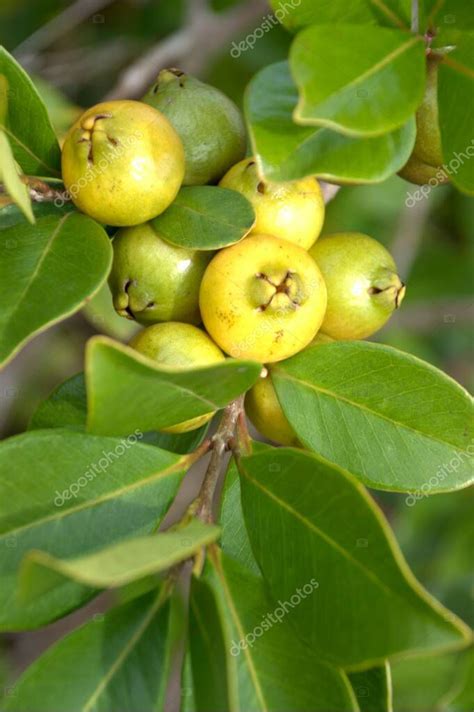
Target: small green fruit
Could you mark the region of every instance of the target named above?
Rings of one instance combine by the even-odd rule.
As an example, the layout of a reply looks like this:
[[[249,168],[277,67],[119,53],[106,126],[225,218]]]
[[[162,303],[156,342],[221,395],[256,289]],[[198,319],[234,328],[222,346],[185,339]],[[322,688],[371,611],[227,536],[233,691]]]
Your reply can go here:
[[[342,233],[324,236],[311,248],[310,253],[320,268],[327,287],[328,303],[321,330],[324,334],[338,340],[366,338],[381,328],[396,308],[400,305],[405,293],[405,287],[398,276],[395,262],[383,245],[366,235],[358,233]]]
[[[449,177],[440,166],[433,166],[422,161],[416,156],[412,154],[407,162],[398,173],[400,177],[414,184],[421,185],[432,184],[434,181],[434,186],[440,185],[449,181]]]
[[[248,157],[231,168],[220,182],[220,186],[240,192],[252,203],[256,214],[256,222],[251,233],[271,235],[292,242],[305,249],[309,249],[319,236],[324,221],[325,207],[324,201],[318,181],[312,177],[290,182],[276,183],[263,181],[258,175],[255,160]]]
[[[427,59],[427,70],[425,94],[422,103],[416,113],[416,141],[410,158],[399,173],[401,177],[415,184],[423,185],[435,180],[437,185],[447,182],[449,178],[442,168],[443,158],[438,112],[438,69],[440,58],[434,55],[429,55]]]
[[[114,306],[118,314],[146,325],[164,321],[178,321],[198,324],[200,320],[199,303],[199,289],[204,272],[213,255],[213,252],[195,251],[174,246],[161,238],[150,222],[139,226],[119,230],[113,241],[114,257],[112,269],[109,279],[109,285],[112,292]]]
[[[175,128],[183,142],[186,160],[186,170],[183,185],[200,185],[217,182],[231,165],[237,162],[245,155],[246,145],[246,134],[243,119],[240,112],[234,103],[220,91],[177,69],[164,69],[160,73],[155,84],[142,100],[164,113]]]
[[[266,438],[282,445],[288,446],[301,447],[300,441],[284,414],[275,391],[270,375],[264,371],[265,375],[261,377],[253,387],[247,392],[245,400],[245,409],[249,419],[256,429]],[[319,332],[308,347],[334,342],[333,338]]]
[[[176,370],[187,370],[216,364],[225,361],[225,356],[209,337],[203,331],[192,325],[175,322],[170,322],[163,324],[156,324],[144,329],[132,338],[129,345],[147,357],[155,361],[158,365],[170,367]],[[199,428],[213,417],[214,411],[188,420],[162,430],[171,433],[183,433]]]
[[[300,444],[294,431],[283,412],[277,397],[270,375],[260,379],[248,392],[245,399],[245,410],[250,420],[256,429],[266,438],[282,445],[291,446],[299,446]]]
[[[64,183],[75,205],[86,214],[103,223],[114,226],[127,226],[140,224],[155,217],[166,209],[176,197],[184,176],[184,151],[180,138],[168,120],[160,112],[145,104],[134,101],[113,101],[99,104],[86,111],[73,125],[65,138],[62,155],[62,169]]]

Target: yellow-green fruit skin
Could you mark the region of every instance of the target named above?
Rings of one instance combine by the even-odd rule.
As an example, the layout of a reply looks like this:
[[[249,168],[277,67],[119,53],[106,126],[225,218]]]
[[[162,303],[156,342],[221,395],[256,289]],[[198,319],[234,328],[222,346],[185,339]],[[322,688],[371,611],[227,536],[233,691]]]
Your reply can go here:
[[[328,301],[326,313],[320,329],[324,334],[338,340],[363,339],[371,335],[381,328],[400,304],[405,294],[405,288],[398,275],[394,260],[384,246],[369,236],[359,233],[340,233],[321,237],[310,251],[322,273],[327,287]]]
[[[266,438],[282,445],[298,447],[300,444],[295,433],[283,412],[279,402],[270,376],[268,376],[259,380],[248,392],[245,399],[245,410],[250,420],[256,429]]]
[[[419,185],[424,185],[429,184],[435,186],[443,184],[449,181],[449,177],[440,166],[433,166],[422,161],[416,156],[412,154],[408,161],[398,173],[400,177],[412,183]]]
[[[109,283],[113,298],[114,307],[121,316],[134,319],[144,325],[165,321],[176,321],[196,324],[200,323],[199,303],[199,288],[205,270],[212,256],[212,252],[189,250],[172,245],[162,239],[150,222],[141,225],[119,230],[113,239],[114,257]]]
[[[184,185],[201,185],[217,182],[232,164],[240,160],[245,154],[247,140],[244,121],[240,111],[234,103],[218,89],[202,82],[192,76],[175,69],[164,69],[160,73],[155,84],[142,100],[164,113],[175,128],[182,140],[185,149],[186,167]]]
[[[416,126],[417,130],[415,144],[411,156],[403,168],[399,171],[399,175],[406,180],[419,185],[431,184],[436,185],[445,183],[449,180],[448,176],[442,168],[443,158],[438,112],[438,98],[437,94],[439,57],[429,56],[427,60],[427,71],[425,92],[422,103],[416,113]]]
[[[321,273],[315,262],[305,250],[290,242],[267,235],[251,235],[240,242],[217,253],[207,268],[201,284],[200,297],[201,314],[206,329],[223,351],[236,358],[252,359],[265,363],[278,361],[289,357],[307,346],[319,330],[325,313],[327,300],[326,289]]]
[[[251,234],[268,234],[292,242],[305,249],[309,249],[319,236],[324,221],[325,207],[324,201],[318,181],[312,177],[290,182],[277,183],[263,181],[259,178],[255,160],[248,157],[231,168],[221,180],[220,186],[242,193],[253,205],[256,215],[256,221]]]
[[[62,155],[62,169],[64,183],[74,203],[80,210],[102,223],[114,226],[131,226],[146,222],[164,211],[176,197],[183,180],[185,167],[184,150],[179,136],[163,114],[149,106],[140,102],[124,100],[101,103],[86,111],[71,128],[65,138]]]
[[[192,325],[175,322],[162,323],[147,327],[134,336],[130,342],[130,346],[147,357],[153,360],[160,366],[166,366],[178,370],[185,370],[213,365],[225,361],[225,356],[212,340],[200,329]],[[177,434],[191,431],[200,427],[209,421],[213,417],[214,411],[163,429],[164,432]]]

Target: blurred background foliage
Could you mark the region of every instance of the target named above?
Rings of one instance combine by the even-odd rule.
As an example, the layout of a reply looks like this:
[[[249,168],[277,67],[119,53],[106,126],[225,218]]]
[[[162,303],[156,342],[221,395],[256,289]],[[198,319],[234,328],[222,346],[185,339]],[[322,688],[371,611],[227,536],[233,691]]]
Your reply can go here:
[[[350,230],[366,232],[390,247],[409,287],[403,307],[376,339],[417,355],[444,370],[470,390],[474,385],[473,357],[473,264],[474,202],[448,185],[436,188],[419,201],[410,200],[417,189],[396,176],[379,185],[344,187],[328,206],[325,232]],[[82,0],[82,4],[60,0],[0,0],[1,41],[32,74],[49,109],[54,126],[61,138],[80,110],[101,100],[110,91],[126,68],[149,49],[183,28],[190,6],[183,0]],[[472,576],[473,493],[466,491],[421,500],[409,508],[402,495],[376,494],[391,521],[407,557],[419,579],[447,605],[472,625],[474,617],[474,584]],[[0,429],[4,437],[25,429],[38,402],[66,377],[81,370],[85,342],[93,333],[105,333],[127,341],[136,326],[114,315],[106,287],[77,315],[36,338],[0,376]],[[447,701],[458,695],[456,710],[469,709],[471,691],[464,684],[473,657],[449,655],[435,659],[401,663],[394,670],[396,710],[424,710],[451,709]],[[209,38],[216,48],[198,76],[217,86],[241,105],[246,84],[260,68],[286,57],[291,37],[281,28],[276,26],[236,59],[230,55],[231,41],[221,47],[218,36]],[[234,38],[237,43],[258,26],[269,9],[253,0],[213,0],[210,7],[219,13],[246,11],[251,4],[257,12],[254,20]],[[79,23],[45,37],[69,6],[89,8],[88,16]],[[6,678],[7,662],[0,662],[0,686]],[[195,10],[202,0],[189,0]],[[186,57],[178,64],[188,70]]]

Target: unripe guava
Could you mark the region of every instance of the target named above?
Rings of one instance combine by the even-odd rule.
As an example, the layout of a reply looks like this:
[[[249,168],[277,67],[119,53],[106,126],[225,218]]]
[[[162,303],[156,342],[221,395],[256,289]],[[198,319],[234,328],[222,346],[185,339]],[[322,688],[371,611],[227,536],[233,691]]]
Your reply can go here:
[[[192,325],[175,322],[162,323],[147,327],[134,336],[130,342],[130,346],[147,357],[155,361],[158,365],[170,367],[176,370],[187,370],[216,364],[225,361],[225,356],[211,339],[203,331]],[[199,428],[213,417],[214,411],[163,429],[164,432],[173,433],[183,433]]]
[[[212,252],[190,250],[175,246],[162,239],[151,223],[146,223],[141,225],[119,230],[113,240],[114,257],[109,282],[115,309],[122,316],[135,320],[144,325],[167,321],[177,321],[198,324],[200,320],[199,303],[199,289],[204,272],[213,255]]]
[[[321,237],[309,252],[320,268],[327,288],[328,301],[326,313],[320,329],[326,335],[338,340],[361,339],[368,337],[382,327],[396,308],[400,305],[405,293],[405,287],[401,281],[393,258],[383,245],[367,235],[356,233],[340,233]]]
[[[230,99],[217,89],[177,69],[164,69],[160,73],[155,84],[144,97],[143,101],[164,113],[172,124],[181,138],[184,146],[186,161],[184,185],[200,185],[217,182],[230,167],[245,155],[246,145],[246,133],[242,116],[238,108]]]
[[[264,374],[247,393],[245,400],[245,410],[251,422],[261,435],[277,443],[287,446],[301,447],[300,441],[287,419],[279,402],[270,374],[265,369]],[[333,342],[331,338],[319,332],[307,348],[317,345]]]
[[[275,391],[270,375],[268,374],[265,378],[260,378],[254,386],[247,392],[245,400],[245,410],[250,420],[259,433],[270,440],[285,446],[299,446],[300,444],[294,431],[283,412]]]
[[[64,183],[75,205],[86,214],[103,223],[115,226],[128,226],[140,224],[155,217],[166,209],[176,197],[184,177],[184,151],[180,138],[166,117],[154,108],[140,102],[123,100],[101,103],[86,111],[73,125],[65,138],[62,155],[62,169]]]
[[[247,158],[232,167],[220,181],[220,186],[240,192],[252,203],[256,214],[256,221],[251,233],[272,235],[292,242],[305,249],[309,249],[319,236],[324,221],[325,207],[324,201],[318,181],[312,177],[289,182],[276,183],[261,180],[258,174],[255,159]]]
[[[439,185],[449,180],[448,176],[442,168],[443,158],[438,112],[438,69],[440,58],[430,53],[427,58],[427,71],[425,92],[422,103],[416,113],[416,126],[417,130],[415,144],[409,160],[399,172],[401,177],[413,183],[421,185],[434,181]]]

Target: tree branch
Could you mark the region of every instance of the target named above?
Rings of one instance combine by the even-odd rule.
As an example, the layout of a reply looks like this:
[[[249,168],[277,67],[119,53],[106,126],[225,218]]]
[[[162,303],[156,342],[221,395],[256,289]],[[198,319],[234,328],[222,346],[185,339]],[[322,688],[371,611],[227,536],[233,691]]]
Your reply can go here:
[[[116,85],[106,96],[106,100],[139,97],[153,81],[161,68],[175,64],[180,64],[180,68],[189,72],[197,73],[204,67],[211,56],[219,50],[229,45],[232,38],[260,19],[268,8],[264,0],[255,0],[220,14],[209,11],[206,4],[200,3],[197,7],[194,0],[190,0],[188,20],[183,28],[149,50],[124,72]]]
[[[20,60],[23,65],[31,66],[35,60],[35,54],[54,43],[73,28],[80,24],[94,14],[98,12],[114,2],[116,0],[77,0],[62,12],[54,17],[51,21],[42,26],[14,49],[14,55]]]
[[[212,511],[214,496],[219,477],[226,452],[230,449],[238,424],[242,417],[244,410],[244,396],[241,396],[233,401],[225,408],[222,419],[216,432],[212,439],[212,452],[210,461],[194,509],[195,515],[205,522],[210,523],[213,517]]]

